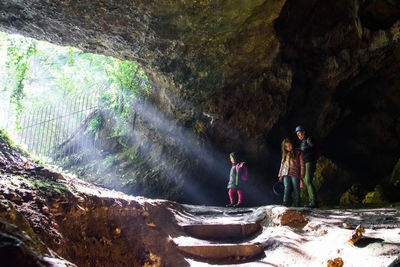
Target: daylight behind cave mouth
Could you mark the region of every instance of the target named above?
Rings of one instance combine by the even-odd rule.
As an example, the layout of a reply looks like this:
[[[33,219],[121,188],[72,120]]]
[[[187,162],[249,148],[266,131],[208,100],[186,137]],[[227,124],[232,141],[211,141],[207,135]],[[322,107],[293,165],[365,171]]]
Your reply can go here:
[[[0,78],[2,82],[1,125],[13,136],[16,141],[39,161],[48,164],[100,186],[123,191],[136,195],[177,200],[182,194],[191,195],[193,203],[207,203],[207,199],[196,192],[196,184],[188,186],[182,185],[183,177],[188,175],[184,169],[184,165],[190,162],[177,162],[172,155],[163,155],[162,147],[143,132],[142,125],[149,125],[164,139],[172,139],[177,149],[182,149],[192,157],[209,164],[210,159],[215,152],[199,147],[197,138],[188,132],[176,129],[172,121],[148,101],[152,88],[143,69],[137,64],[95,54],[86,53],[72,47],[63,47],[17,35],[1,33],[2,68],[6,70]],[[218,164],[214,164],[220,176],[224,176],[222,167]],[[163,175],[168,177],[171,181],[161,181]]]
[[[134,164],[137,159],[136,151],[131,148],[138,106],[146,103],[151,87],[143,69],[135,63],[83,52],[72,47],[63,47],[17,35],[0,33],[1,60],[0,67],[6,71],[1,71],[1,124],[15,139],[19,144],[39,160],[48,164],[52,164],[96,184],[112,187],[114,182],[126,185],[135,183],[135,176],[148,175],[156,172],[156,165],[150,165],[148,169],[138,169],[143,172],[123,178],[124,168],[118,168],[118,156],[129,158]],[[107,178],[103,183],[98,181],[100,175]],[[112,180],[121,179],[117,182]]]

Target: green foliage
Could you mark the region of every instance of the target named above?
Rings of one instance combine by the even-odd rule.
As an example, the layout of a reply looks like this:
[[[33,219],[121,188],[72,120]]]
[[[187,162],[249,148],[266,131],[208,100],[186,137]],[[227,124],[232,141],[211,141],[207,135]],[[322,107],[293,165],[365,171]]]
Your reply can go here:
[[[4,129],[0,128],[0,140],[1,142],[6,144],[11,147],[15,145],[14,144],[13,141],[12,141],[7,133]]]
[[[7,145],[9,149],[15,150],[16,151],[27,157],[30,157],[29,153],[23,149],[13,141],[10,137],[8,133],[4,128],[0,128],[0,143],[3,143]],[[1,154],[1,150],[0,152]]]
[[[33,184],[36,191],[40,193],[55,192],[59,194],[64,194],[68,191],[69,193],[69,190],[66,185],[57,182],[51,181],[42,180],[38,179],[34,179],[36,180],[24,180],[26,181],[30,181],[31,184]]]
[[[7,54],[6,52],[7,60],[5,63],[5,69],[7,70],[8,76],[6,82],[4,86],[4,90],[10,90],[10,103],[14,104],[16,109],[16,117],[17,127],[20,127],[20,117],[22,113],[23,108],[22,101],[25,95],[24,90],[25,81],[29,76],[29,68],[31,64],[31,57],[37,53],[36,42],[31,39],[18,37],[14,37],[12,38],[5,34],[2,34],[2,47],[5,43],[7,47]]]
[[[84,53],[78,49],[70,47],[61,47],[40,41],[36,42],[30,39],[5,34],[0,34],[0,52],[7,50],[7,61],[6,66],[8,81],[4,86],[12,103],[16,105],[18,119],[21,114],[23,106],[41,106],[49,104],[58,104],[68,99],[75,98],[81,95],[92,95],[92,105],[96,105],[96,101],[100,102],[101,109],[110,111],[116,122],[114,136],[124,136],[132,129],[135,101],[138,98],[146,99],[150,92],[151,87],[143,69],[135,63],[89,53]],[[101,122],[99,116],[90,123],[91,132],[100,130]],[[29,64],[33,64],[34,68],[29,72]]]
[[[8,58],[10,66],[18,65],[25,66],[25,70],[18,78],[21,83],[20,91],[14,90],[10,87],[3,87],[7,90],[0,93],[9,95],[13,92],[13,96],[22,111],[22,106],[28,108],[52,104],[69,103],[83,95],[91,95],[91,103],[87,106],[97,106],[99,110],[90,122],[84,132],[97,138],[102,138],[103,148],[88,152],[84,149],[65,158],[62,164],[66,169],[71,170],[83,177],[93,180],[97,173],[101,177],[105,177],[101,182],[107,184],[116,179],[114,175],[122,177],[132,183],[137,183],[136,177],[146,176],[149,181],[159,172],[155,170],[151,173],[149,168],[136,149],[132,149],[132,140],[131,135],[136,117],[135,104],[137,100],[146,100],[150,93],[151,86],[143,69],[135,63],[98,55],[86,53],[71,47],[59,47],[41,41],[32,42],[33,46],[19,47],[21,54],[25,56],[24,61],[18,61],[16,56]],[[15,44],[11,49],[7,38],[13,39],[13,36],[4,34],[0,42],[0,53],[4,53],[5,49],[10,49],[17,53]],[[137,166],[134,172],[127,172],[127,167],[134,162]],[[7,75],[14,75],[11,68],[7,68]],[[105,151],[108,147],[116,155],[109,155],[110,151]],[[123,160],[117,156],[119,152],[123,153]],[[126,163],[124,167],[120,167],[121,161]],[[97,156],[99,160],[92,160],[93,156]],[[29,67],[31,63],[31,69],[28,74]],[[99,153],[94,155],[88,153]]]
[[[104,126],[105,121],[104,120],[103,116],[99,113],[97,113],[94,117],[89,123],[89,132],[93,133],[93,134],[101,130]]]
[[[105,158],[104,162],[106,170],[107,169],[112,167],[115,163],[115,159],[113,155],[109,155]]]
[[[136,64],[126,61],[122,61],[113,59],[112,64],[107,66],[107,71],[113,79],[112,85],[102,94],[101,98],[102,106],[106,107],[110,111],[111,111],[116,120],[116,124],[114,130],[114,136],[123,136],[127,134],[127,131],[132,130],[131,122],[133,121],[134,113],[134,102],[137,97],[140,97],[146,99],[150,92],[151,87],[143,69],[139,68]]]
[[[130,147],[126,146],[122,155],[122,160],[125,161],[129,160],[132,161],[136,161],[134,160],[138,159],[138,153],[137,148],[133,147]]]
[[[68,50],[68,54],[69,58],[67,63],[70,67],[74,65],[75,61],[74,60],[74,51],[71,46],[70,48],[69,46]]]
[[[137,159],[137,154],[135,153],[129,153],[128,155],[129,159],[133,161]]]

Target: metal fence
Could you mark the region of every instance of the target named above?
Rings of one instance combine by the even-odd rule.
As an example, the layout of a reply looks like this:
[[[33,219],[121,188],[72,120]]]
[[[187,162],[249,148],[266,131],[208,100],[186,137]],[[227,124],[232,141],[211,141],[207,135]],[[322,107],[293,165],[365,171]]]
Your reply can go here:
[[[66,99],[60,103],[24,109],[20,121],[20,129],[16,131],[18,142],[25,145],[28,151],[35,154],[53,158],[59,157],[61,148],[69,154],[76,153],[80,147],[89,146],[91,142],[95,142],[84,133],[85,129],[82,124],[86,122],[90,115],[94,113],[97,108],[96,101],[97,94],[89,96],[80,96],[73,99]],[[8,128],[15,124],[14,119],[15,115],[8,107],[0,107],[0,127]],[[64,145],[72,139],[78,143],[73,146],[68,147],[66,151]]]

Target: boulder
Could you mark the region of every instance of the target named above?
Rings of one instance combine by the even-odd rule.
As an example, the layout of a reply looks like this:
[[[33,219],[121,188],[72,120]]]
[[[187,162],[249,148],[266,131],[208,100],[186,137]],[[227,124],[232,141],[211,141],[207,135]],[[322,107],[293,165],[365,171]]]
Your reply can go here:
[[[377,185],[374,190],[375,191],[369,192],[367,193],[362,201],[363,204],[370,205],[383,205],[388,203],[385,199],[385,198],[382,186],[381,185]]]
[[[320,205],[333,205],[337,204],[341,201],[342,197],[342,192],[346,191],[346,187],[348,187],[350,181],[355,179],[340,165],[329,159],[323,156],[317,161],[316,168],[314,175],[313,182],[317,192],[317,200]],[[301,198],[304,203],[306,203],[308,198],[306,189],[301,190]],[[344,198],[352,198],[348,201],[354,201],[356,200],[348,195]],[[354,190],[357,188],[353,188]]]
[[[359,185],[352,185],[350,189],[348,189],[345,193],[344,192],[340,198],[340,205],[343,206],[358,206],[360,205],[362,200],[362,196],[359,187]]]

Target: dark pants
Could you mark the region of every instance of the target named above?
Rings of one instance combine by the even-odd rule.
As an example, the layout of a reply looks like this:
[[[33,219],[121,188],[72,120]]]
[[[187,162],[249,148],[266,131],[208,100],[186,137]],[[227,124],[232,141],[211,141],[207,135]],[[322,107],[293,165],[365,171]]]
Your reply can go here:
[[[290,202],[291,195],[292,189],[293,188],[294,197],[293,201],[292,206],[299,206],[300,193],[299,178],[298,178],[291,176],[285,176],[283,177],[284,185],[284,190],[283,205],[288,206]]]

